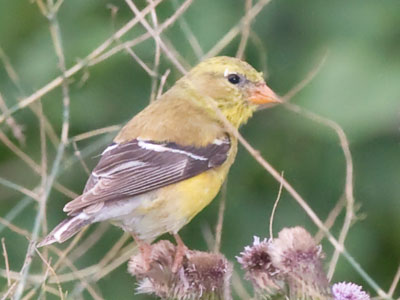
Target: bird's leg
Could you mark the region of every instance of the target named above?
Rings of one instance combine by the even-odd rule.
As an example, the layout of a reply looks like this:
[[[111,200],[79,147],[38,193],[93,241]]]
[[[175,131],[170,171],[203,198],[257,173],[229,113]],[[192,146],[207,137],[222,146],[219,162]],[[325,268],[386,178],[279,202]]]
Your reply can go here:
[[[150,270],[151,259],[151,256],[152,248],[150,244],[142,240],[133,232],[131,232],[131,234],[134,240],[138,246],[142,256],[144,263],[145,272]]]
[[[177,245],[174,261],[172,269],[173,272],[176,273],[181,265],[183,260],[183,258],[188,248],[187,248],[178,234],[173,234],[173,235],[176,241]]]

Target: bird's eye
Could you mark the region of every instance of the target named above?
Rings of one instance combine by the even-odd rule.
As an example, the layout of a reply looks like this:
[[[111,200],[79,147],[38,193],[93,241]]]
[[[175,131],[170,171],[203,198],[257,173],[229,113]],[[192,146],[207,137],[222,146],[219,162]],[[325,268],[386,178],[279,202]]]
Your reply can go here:
[[[240,83],[241,79],[241,77],[239,75],[235,74],[229,74],[227,77],[228,81],[233,84],[237,84]]]

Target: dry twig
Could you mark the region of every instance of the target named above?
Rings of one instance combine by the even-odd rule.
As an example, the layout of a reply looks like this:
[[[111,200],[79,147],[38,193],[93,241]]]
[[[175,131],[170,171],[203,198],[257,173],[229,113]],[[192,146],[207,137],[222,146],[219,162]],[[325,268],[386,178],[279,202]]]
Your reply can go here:
[[[40,166],[29,156],[25,153],[17,146],[0,130],[0,140],[16,155],[25,163],[36,173],[39,175],[43,174],[42,173],[41,166]],[[56,181],[54,184],[54,188],[63,194],[70,198],[75,198],[77,195],[73,192],[63,185]]]
[[[344,197],[340,197],[335,206],[330,212],[324,223],[327,228],[330,229],[334,224],[337,218],[343,209],[346,203],[345,199]],[[314,238],[316,242],[316,243],[320,243],[324,236],[324,233],[319,229]]]
[[[272,239],[273,237],[273,222],[275,214],[276,209],[278,204],[281,197],[283,185],[281,180],[280,184],[278,194],[276,199],[274,203],[274,205],[271,214],[269,225],[269,238]],[[284,174],[284,172],[281,173],[281,178],[283,178]]]
[[[193,50],[198,60],[200,60],[202,56],[203,58],[204,52],[198,40],[190,28],[184,17],[180,17],[178,21],[182,31],[189,42],[189,43]],[[177,10],[179,4],[177,0],[173,0],[172,2],[175,10],[176,8]]]
[[[83,60],[82,60],[72,67],[68,69],[65,73],[59,76],[31,95],[27,97],[21,101],[17,105],[13,107],[6,113],[0,116],[0,124],[8,117],[12,114],[36,101],[57,87],[61,85],[64,79],[71,77],[86,66],[92,61],[92,65],[94,64],[95,58],[99,57],[115,40],[120,38],[124,35],[138,23],[140,18],[139,17],[135,17],[118,30],[118,31],[105,41],[98,47],[94,50]],[[156,0],[144,9],[143,9],[141,13],[143,17],[150,12],[152,8],[158,5],[163,0]],[[148,33],[147,38],[151,37]],[[126,45],[130,46],[128,43]]]
[[[160,56],[161,53],[159,40],[155,39],[155,50],[153,68],[153,73],[157,75],[152,77],[151,88],[150,99],[150,103],[156,100],[157,81],[157,77],[159,72]],[[159,24],[158,23],[158,19],[155,8],[151,10],[151,17],[154,29],[157,33]],[[151,3],[155,0],[148,0],[149,3]]]
[[[161,32],[157,31],[154,30],[144,18],[143,14],[136,6],[133,2],[132,0],[124,0],[139,19],[139,21],[151,35],[168,57],[175,66],[181,73],[186,74],[186,70],[182,65],[176,58],[176,57],[166,45],[162,38],[161,37]]]
[[[246,13],[243,22],[242,34],[238,49],[236,53],[236,57],[243,59],[248,40],[249,39],[251,24],[251,18],[249,12],[252,7],[252,0],[245,0],[245,9]]]
[[[396,273],[394,277],[391,285],[388,292],[388,296],[391,297],[392,297],[400,280],[400,264],[399,266]]]
[[[57,275],[55,271],[51,265],[50,262],[49,263],[35,247],[35,250],[38,255],[45,264],[50,271],[53,275],[56,281],[56,283],[58,288],[60,299],[64,300],[64,295],[62,290],[60,282]]]
[[[25,145],[25,142],[26,138],[23,133],[23,126],[18,124],[12,116],[11,116],[5,120],[7,125],[8,125],[12,132],[15,139],[17,139],[20,145]],[[0,94],[0,109],[3,113],[7,113],[8,109],[1,93]],[[1,47],[0,50],[1,52]]]
[[[260,13],[264,6],[268,4],[272,0],[261,0],[255,4],[246,14],[239,22],[236,26],[235,26],[222,38],[203,56],[203,59],[209,58],[217,55],[239,34],[241,29],[245,24],[246,20],[253,19]]]
[[[7,281],[7,286],[10,287],[11,283],[10,272],[8,256],[7,251],[5,244],[5,237],[1,238],[1,242],[2,246],[3,254],[5,262],[6,271]]]
[[[20,228],[20,227],[13,224],[8,220],[4,218],[0,217],[0,223],[4,225],[4,226],[18,234],[23,236],[27,238],[29,238],[31,237],[31,233],[24,229]]]
[[[214,252],[216,253],[220,252],[223,225],[224,215],[226,203],[227,193],[227,185],[228,179],[226,179],[222,187],[220,201],[218,213],[217,223],[215,231],[215,233]]]

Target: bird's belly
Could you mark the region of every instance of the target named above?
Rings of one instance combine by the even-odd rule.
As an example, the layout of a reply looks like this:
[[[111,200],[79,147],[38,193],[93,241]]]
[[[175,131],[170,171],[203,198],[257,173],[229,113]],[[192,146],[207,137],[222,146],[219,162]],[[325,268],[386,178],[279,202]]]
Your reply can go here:
[[[115,219],[115,223],[127,230],[135,232],[142,240],[152,240],[164,233],[169,232],[176,233],[207,205],[211,202],[218,192],[224,180],[225,174],[219,174],[214,170],[210,170],[201,174],[183,181],[160,189],[151,193],[148,198],[141,195],[140,203],[128,214]],[[128,201],[133,201],[136,199],[132,199]]]

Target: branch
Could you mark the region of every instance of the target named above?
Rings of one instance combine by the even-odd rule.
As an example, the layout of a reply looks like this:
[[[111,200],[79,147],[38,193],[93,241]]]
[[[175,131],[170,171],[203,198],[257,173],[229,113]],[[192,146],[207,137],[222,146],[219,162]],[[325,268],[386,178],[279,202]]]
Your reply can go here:
[[[186,74],[187,72],[185,68],[182,65],[177,59],[170,49],[167,47],[165,43],[160,36],[161,32],[157,31],[157,32],[151,27],[144,17],[142,12],[135,5],[132,0],[124,0],[139,19],[139,21],[150,34],[159,45],[160,47],[181,73]],[[188,0],[189,4],[190,5],[193,0]]]
[[[61,85],[64,80],[71,77],[86,66],[92,61],[103,53],[115,40],[120,38],[124,35],[138,23],[140,18],[139,17],[135,17],[121,28],[118,31],[105,41],[97,48],[90,53],[87,57],[76,64],[72,67],[65,71],[65,73],[57,77],[46,85],[31,95],[22,100],[16,105],[14,107],[10,108],[8,112],[1,115],[0,118],[0,123],[4,122],[5,119],[17,111],[27,106],[36,101],[57,87]],[[155,0],[153,4],[148,5],[142,12],[143,16],[147,15],[153,7],[157,6],[163,0]],[[149,38],[150,36],[146,37]]]

